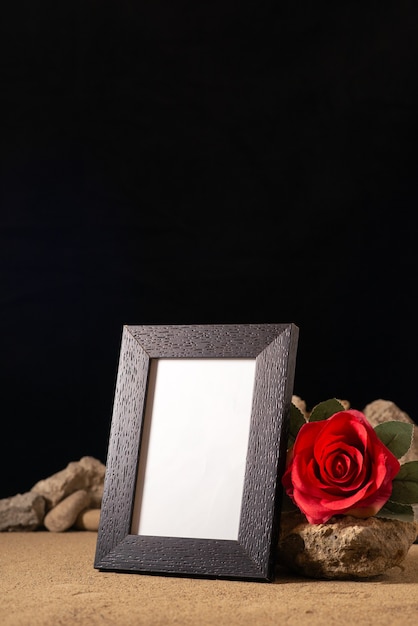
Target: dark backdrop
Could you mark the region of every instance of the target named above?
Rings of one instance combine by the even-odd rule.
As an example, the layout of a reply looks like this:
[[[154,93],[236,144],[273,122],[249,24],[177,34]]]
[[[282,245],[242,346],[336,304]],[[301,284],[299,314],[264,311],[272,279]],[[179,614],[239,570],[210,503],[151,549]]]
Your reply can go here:
[[[155,0],[107,2],[73,0],[69,2],[14,2],[1,21],[1,240],[1,378],[0,497],[12,496],[84,455],[93,455],[105,463],[122,324],[293,322],[301,328],[294,390],[311,405],[332,396],[349,399],[356,409],[378,398],[393,400],[417,422],[416,383],[417,336],[415,302],[417,262],[415,215],[418,197],[416,162],[417,136],[418,7],[415,2],[316,3],[224,0],[204,4]]]

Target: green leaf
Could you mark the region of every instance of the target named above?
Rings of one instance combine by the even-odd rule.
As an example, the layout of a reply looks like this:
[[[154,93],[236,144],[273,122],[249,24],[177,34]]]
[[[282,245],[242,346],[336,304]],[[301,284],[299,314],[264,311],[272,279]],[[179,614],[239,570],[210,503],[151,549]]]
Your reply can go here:
[[[402,504],[414,504],[418,503],[418,461],[412,461],[403,464],[392,482],[392,493],[390,499],[394,502]]]
[[[309,418],[310,422],[323,420],[327,419],[336,413],[345,410],[344,406],[336,399],[334,398],[322,402],[316,405],[313,409]]]
[[[298,407],[291,403],[290,412],[290,420],[288,440],[288,448],[290,448],[294,443],[297,435],[302,425],[306,423],[306,420],[303,414]]]
[[[384,444],[398,459],[408,452],[412,442],[413,434],[413,425],[411,424],[398,421],[389,421],[377,425],[374,429],[379,438]]]
[[[384,518],[393,519],[398,519],[402,521],[410,522],[414,522],[414,512],[412,506],[398,503],[391,500],[389,500],[384,506],[375,516]]]

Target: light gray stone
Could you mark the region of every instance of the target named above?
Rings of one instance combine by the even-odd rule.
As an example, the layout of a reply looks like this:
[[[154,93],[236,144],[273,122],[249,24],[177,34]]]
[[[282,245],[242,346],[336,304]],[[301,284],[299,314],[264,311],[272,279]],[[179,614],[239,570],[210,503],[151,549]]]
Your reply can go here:
[[[80,489],[75,491],[61,501],[47,513],[44,519],[44,525],[49,531],[56,532],[63,532],[71,528],[74,524],[80,512],[89,507],[90,503],[90,496],[85,490]]]
[[[102,462],[95,458],[90,456],[83,456],[79,462],[80,466],[85,470],[86,476],[86,485],[84,488],[89,494],[91,499],[90,508],[100,508],[102,500],[106,467]]]
[[[67,496],[75,491],[84,487],[86,482],[84,470],[78,462],[70,462],[64,469],[36,483],[31,489],[32,492],[42,495],[46,501],[48,510],[54,507]]]
[[[75,521],[74,528],[78,530],[98,531],[100,519],[100,509],[94,508],[90,508],[84,510],[80,512]]]
[[[380,575],[389,569],[402,563],[406,556],[418,533],[418,523],[372,517],[365,519],[359,519],[348,516],[333,518],[325,524],[309,524],[301,514],[297,513],[282,514],[280,537],[278,545],[278,562],[294,572],[309,578],[351,580],[368,578]]]
[[[29,492],[22,494],[18,494],[12,497],[0,500],[0,531],[13,531],[17,532],[28,531],[33,531],[39,528],[42,524],[44,518],[46,505],[45,500],[41,495],[34,493]]]
[[[60,502],[69,495],[78,490],[83,489],[89,493],[91,505],[93,507],[100,508],[103,491],[105,469],[105,465],[93,457],[86,456],[77,461],[72,461],[62,470],[45,479],[39,481],[32,487],[31,491],[42,495],[46,501],[47,511],[53,508]]]

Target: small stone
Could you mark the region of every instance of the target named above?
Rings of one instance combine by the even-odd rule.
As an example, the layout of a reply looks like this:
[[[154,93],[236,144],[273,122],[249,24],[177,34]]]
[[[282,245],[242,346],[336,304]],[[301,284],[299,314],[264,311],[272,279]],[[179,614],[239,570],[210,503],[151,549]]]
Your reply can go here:
[[[64,499],[47,513],[44,519],[44,525],[49,531],[56,532],[64,532],[73,526],[80,512],[90,506],[90,496],[85,490],[80,489],[75,491]]]
[[[78,530],[94,531],[98,531],[100,519],[100,509],[94,508],[90,508],[80,512],[75,522],[74,527]]]
[[[335,517],[325,524],[309,524],[301,514],[297,513],[283,514],[278,549],[278,562],[298,574],[312,578],[326,579],[353,580],[373,577],[382,574],[387,570],[403,562],[418,533],[418,523],[372,517],[365,519],[359,519],[349,516]]]
[[[46,499],[47,511],[53,508],[66,497],[79,489],[83,489],[89,493],[93,506],[100,508],[103,491],[105,469],[105,465],[93,457],[83,457],[78,461],[70,462],[64,469],[56,473],[45,479],[38,481],[30,490],[41,495]]]
[[[90,456],[83,456],[79,462],[80,466],[84,469],[86,476],[86,484],[85,489],[89,494],[91,498],[91,508],[100,508],[103,496],[104,482],[106,467],[102,462],[95,458]]]
[[[0,500],[0,531],[12,531],[19,532],[36,530],[41,526],[44,518],[46,505],[45,500],[41,495],[34,493],[29,492],[22,494],[18,494],[12,497]]]
[[[56,473],[45,479],[39,481],[32,487],[31,491],[42,495],[46,501],[48,510],[54,507],[67,496],[75,491],[84,487],[85,483],[85,472],[78,462],[70,462],[64,469]]]
[[[301,412],[304,416],[306,420],[309,418],[309,412],[307,411],[307,407],[306,403],[300,396],[294,395],[293,395],[291,400],[293,405],[295,405]]]

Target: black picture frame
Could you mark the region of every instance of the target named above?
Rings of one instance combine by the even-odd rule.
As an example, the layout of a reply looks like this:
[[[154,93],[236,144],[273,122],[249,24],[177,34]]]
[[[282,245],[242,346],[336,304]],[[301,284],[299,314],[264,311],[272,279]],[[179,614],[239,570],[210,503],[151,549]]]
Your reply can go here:
[[[289,414],[293,388],[299,328],[292,323],[284,324],[139,325],[125,325],[123,329],[108,450],[103,494],[94,565],[97,570],[162,575],[245,580],[268,582],[274,580],[282,489],[280,479],[285,467]],[[151,360],[160,358],[255,359],[255,373],[249,434],[238,536],[237,540],[150,536],[131,534],[131,527],[147,392],[147,386]]]

